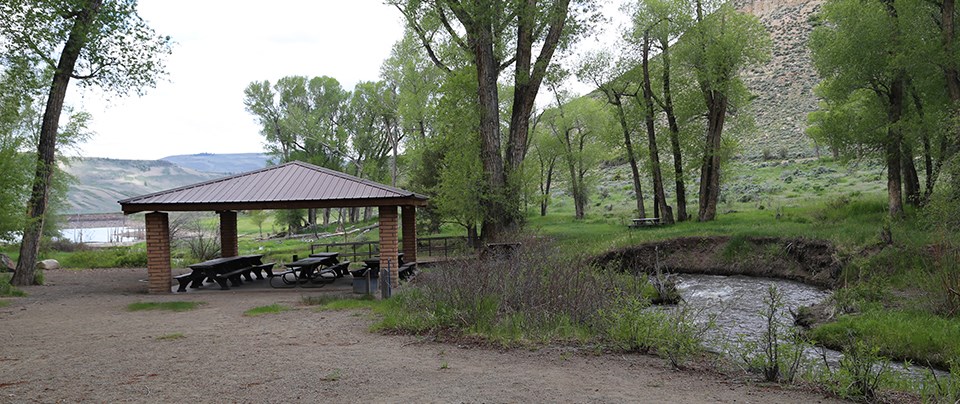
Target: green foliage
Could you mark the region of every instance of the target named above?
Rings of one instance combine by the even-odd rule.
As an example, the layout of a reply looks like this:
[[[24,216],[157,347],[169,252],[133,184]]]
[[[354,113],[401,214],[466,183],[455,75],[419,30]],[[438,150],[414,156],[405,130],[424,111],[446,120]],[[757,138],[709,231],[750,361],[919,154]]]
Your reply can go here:
[[[181,312],[193,310],[205,303],[204,302],[190,301],[170,301],[168,302],[140,302],[132,303],[127,306],[127,311],[154,311],[158,310],[165,311]]]
[[[19,289],[9,283],[11,276],[8,274],[0,274],[0,297],[21,297],[26,296],[26,293]]]
[[[864,400],[868,402],[878,402],[880,387],[889,383],[889,361],[881,356],[878,349],[858,339],[848,338],[843,347],[843,355],[839,362],[839,366],[835,371],[825,365],[821,375],[821,382],[836,394],[844,398]]]
[[[253,308],[247,310],[242,314],[245,316],[252,317],[259,316],[267,314],[274,314],[279,313],[290,310],[291,308],[287,306],[279,304],[270,304],[272,305],[261,306]]]
[[[146,247],[142,244],[129,247],[114,247],[90,249],[83,249],[71,252],[56,252],[48,254],[50,258],[57,259],[63,268],[74,269],[103,268],[141,268],[146,267],[147,263]]]
[[[928,313],[878,309],[868,311],[858,315],[847,315],[839,317],[837,321],[819,326],[811,331],[811,337],[819,343],[834,347],[842,347],[850,336],[867,342],[873,347],[877,347],[877,352],[891,358],[907,360],[920,364],[931,364],[944,369],[949,368],[950,361],[960,357],[960,323]]]

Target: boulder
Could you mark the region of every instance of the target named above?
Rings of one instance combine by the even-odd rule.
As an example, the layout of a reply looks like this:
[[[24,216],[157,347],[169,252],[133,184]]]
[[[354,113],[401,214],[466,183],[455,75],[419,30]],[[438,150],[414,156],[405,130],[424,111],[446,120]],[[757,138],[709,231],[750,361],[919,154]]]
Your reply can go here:
[[[37,269],[48,270],[59,269],[60,265],[58,261],[54,259],[43,260],[38,262],[36,266]]]
[[[5,254],[0,254],[0,272],[12,272],[16,269],[16,264],[10,257]]]

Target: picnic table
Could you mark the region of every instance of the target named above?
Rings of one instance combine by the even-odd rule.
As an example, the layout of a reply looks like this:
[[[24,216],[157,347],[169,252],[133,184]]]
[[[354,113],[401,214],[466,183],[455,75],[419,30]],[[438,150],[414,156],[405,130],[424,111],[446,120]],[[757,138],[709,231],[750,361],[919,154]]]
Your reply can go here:
[[[287,271],[273,275],[270,280],[270,285],[275,288],[283,288],[294,287],[300,285],[304,286],[315,285],[323,286],[325,284],[333,282],[337,278],[342,277],[347,271],[349,265],[349,261],[341,262],[337,259],[337,253],[325,253],[321,254],[314,254],[319,256],[312,256],[289,263],[285,265],[288,269]]]
[[[368,271],[370,274],[370,278],[379,278],[380,262],[380,256],[364,260],[365,266],[358,270],[351,271],[351,274],[356,278],[361,278],[366,276]],[[407,262],[403,261],[404,253],[398,253],[398,261],[395,267],[398,267],[398,273],[401,279],[406,279],[413,276],[416,269],[416,262]]]
[[[215,282],[224,290],[230,289],[227,283],[228,279],[235,287],[242,284],[241,275],[248,281],[253,281],[252,273],[259,279],[264,279],[261,270],[265,270],[269,276],[272,264],[267,267],[261,261],[263,254],[216,258],[188,266],[193,272],[175,277],[180,283],[177,292],[186,292],[188,284],[190,288],[198,288],[202,286],[204,280]]]
[[[661,218],[638,218],[632,219],[632,223],[629,227],[647,227],[658,226],[662,224]]]

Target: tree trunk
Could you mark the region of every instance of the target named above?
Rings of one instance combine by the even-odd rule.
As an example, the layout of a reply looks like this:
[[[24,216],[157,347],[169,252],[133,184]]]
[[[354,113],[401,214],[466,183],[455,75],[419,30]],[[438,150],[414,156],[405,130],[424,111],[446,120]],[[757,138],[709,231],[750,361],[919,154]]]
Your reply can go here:
[[[549,203],[549,199],[552,182],[552,177],[554,170],[556,161],[556,157],[552,157],[547,165],[546,169],[545,178],[545,184],[541,190],[540,215],[542,216],[546,216]]]
[[[499,118],[499,103],[497,83],[499,72],[494,53],[492,27],[488,24],[479,23],[473,26],[470,38],[476,63],[478,84],[478,96],[480,111],[481,160],[484,168],[484,177],[487,188],[483,194],[484,204],[489,208],[481,226],[481,236],[486,239],[496,238],[514,221],[506,203],[506,183],[503,160],[501,156],[501,134]]]
[[[649,51],[650,47],[649,30],[644,34],[642,54],[643,88],[643,93],[644,103],[646,111],[645,116],[646,128],[648,136],[651,170],[653,177],[655,208],[659,208],[655,214],[663,223],[672,224],[674,221],[666,202],[655,131],[653,96],[649,71]]]
[[[325,208],[323,214],[323,225],[326,226],[330,223],[330,213],[331,209],[329,208]]]
[[[906,196],[907,203],[915,207],[920,206],[921,202],[920,184],[914,158],[912,148],[906,142],[902,142],[901,146],[902,152],[902,177],[904,184],[904,192]]]
[[[903,216],[903,207],[901,169],[901,152],[902,134],[897,124],[900,120],[902,115],[904,99],[904,80],[902,76],[892,80],[888,97],[888,133],[885,146],[887,170],[888,208],[890,216],[897,218]]]
[[[12,285],[20,286],[34,284],[34,273],[46,216],[51,182],[53,174],[56,169],[56,149],[60,118],[68,85],[81,52],[86,43],[87,37],[86,30],[101,8],[102,0],[89,0],[83,4],[81,9],[76,15],[67,40],[61,52],[56,71],[54,73],[41,125],[34,179],[28,205],[27,220],[22,239],[16,271],[10,281]]]
[[[720,157],[721,137],[728,104],[726,95],[709,89],[705,93],[708,109],[708,123],[701,175],[699,202],[699,213],[698,220],[702,222],[715,220],[720,188],[719,182],[720,172]]]
[[[669,47],[668,40],[661,40],[662,50],[661,57],[663,65],[663,84],[664,108],[667,118],[674,163],[677,206],[677,221],[684,221],[688,219],[688,215],[686,211],[686,200],[685,191],[684,170],[679,140],[679,129],[672,101],[672,94],[670,82],[670,70]]]
[[[614,93],[612,98],[615,102],[617,109],[618,116],[624,137],[624,143],[626,150],[628,159],[631,169],[633,184],[637,206],[637,212],[640,218],[646,218],[641,181],[639,170],[632,144],[629,127],[627,123],[622,103],[622,99],[620,94]]]

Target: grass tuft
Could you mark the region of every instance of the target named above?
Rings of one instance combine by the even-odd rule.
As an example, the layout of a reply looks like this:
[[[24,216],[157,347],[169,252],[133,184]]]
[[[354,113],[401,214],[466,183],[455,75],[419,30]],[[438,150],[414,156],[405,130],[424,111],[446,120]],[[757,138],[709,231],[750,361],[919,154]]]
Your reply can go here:
[[[185,338],[184,334],[179,332],[175,333],[174,333],[163,335],[156,337],[157,340],[165,341],[172,340],[177,340]]]
[[[12,275],[6,274],[0,274],[0,297],[21,297],[26,296],[26,293],[12,285],[11,286],[9,282]]]
[[[170,302],[140,302],[132,303],[126,307],[128,311],[139,311],[158,310],[178,312],[189,311],[197,308],[204,302],[184,301],[172,301]]]
[[[278,304],[270,304],[272,305],[261,306],[250,309],[244,312],[243,315],[252,317],[257,316],[268,314],[272,314],[279,313],[290,310],[291,308],[287,306]]]

